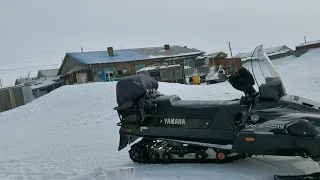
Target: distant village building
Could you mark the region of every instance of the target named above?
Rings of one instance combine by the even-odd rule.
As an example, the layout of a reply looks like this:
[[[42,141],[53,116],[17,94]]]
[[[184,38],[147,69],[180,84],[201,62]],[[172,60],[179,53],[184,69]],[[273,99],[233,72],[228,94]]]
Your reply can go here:
[[[291,55],[289,52],[292,52],[293,50],[285,45],[280,45],[282,46],[278,46],[269,48],[265,48],[265,51],[268,56],[271,60]],[[253,51],[249,52],[241,53],[235,55],[234,58],[240,58],[242,62],[243,61],[246,61],[251,59]]]
[[[47,80],[52,80],[58,77],[58,74],[57,76],[59,68],[55,68],[57,69],[50,69],[38,70],[37,77],[39,81],[39,83],[41,83]]]
[[[195,58],[192,65],[191,63],[190,65],[185,64],[185,74],[187,78],[194,76],[195,74],[199,75],[203,78],[209,71],[210,67],[211,67],[216,64],[220,64],[224,62],[222,61],[229,55],[223,52],[217,52],[215,53],[207,54],[203,54]]]
[[[66,84],[80,84],[89,82],[110,81],[114,81],[119,78],[136,74],[137,71],[143,68],[157,64],[177,64],[184,65],[184,64],[194,60],[198,55],[204,54],[204,52],[193,48],[189,48],[185,46],[173,46],[165,45],[161,47],[151,47],[143,48],[125,49],[113,50],[113,47],[108,47],[106,51],[97,51],[85,52],[67,53],[57,74],[64,80]]]
[[[55,69],[48,69],[38,70],[37,76],[35,77],[30,78],[28,77],[17,79],[16,78],[15,85],[21,85],[30,86],[32,91],[33,97],[35,99],[44,95],[52,91],[57,88],[61,87],[63,84],[63,80],[62,82],[57,74],[59,69],[57,68]]]
[[[224,64],[225,57],[226,59],[227,57],[229,55],[223,52],[215,52],[217,53],[213,53],[208,55],[209,57],[209,66],[210,66],[214,65],[218,67],[220,65]]]
[[[64,85],[63,82],[57,74],[58,74],[59,67],[55,69],[50,69],[38,70],[37,76],[39,84],[35,84],[31,87],[32,89],[33,94],[34,98],[38,98]]]
[[[320,48],[320,40],[315,40],[317,41],[312,41],[300,44],[301,45],[296,46],[296,50],[299,51],[307,51],[311,49],[318,48]]]

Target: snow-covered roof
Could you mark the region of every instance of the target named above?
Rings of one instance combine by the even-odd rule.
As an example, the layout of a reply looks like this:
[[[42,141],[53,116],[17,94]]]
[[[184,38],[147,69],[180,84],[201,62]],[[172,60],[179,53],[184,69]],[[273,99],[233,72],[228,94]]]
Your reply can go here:
[[[211,58],[214,58],[220,54],[221,53],[226,54],[224,55],[228,55],[224,52],[216,52],[214,53],[209,54],[207,55]]]
[[[178,64],[175,64],[177,65],[158,65],[160,66],[157,65],[153,66],[149,66],[141,69],[137,71],[137,73],[143,71],[149,71],[158,69],[162,69],[174,67],[178,67],[182,65]]]
[[[167,56],[169,55],[149,55],[148,57],[151,59],[161,58],[172,57],[186,56],[191,55],[198,55],[201,53],[197,52],[189,52],[187,53],[181,53],[173,55]]]
[[[167,50],[162,47],[152,47],[142,48],[138,48],[130,49],[145,56],[149,57],[150,59],[157,58],[169,58],[183,56],[200,55],[205,53],[205,52],[194,48],[190,48],[177,45],[174,45],[170,46],[168,50]]]
[[[267,53],[268,56],[273,56],[274,55],[281,54],[291,51],[289,50],[285,50],[287,51],[283,51],[271,53]],[[241,58],[241,61],[244,62],[249,60],[253,57],[251,56],[245,58]]]
[[[270,55],[276,53],[283,53],[293,50],[284,45],[281,46],[279,46],[267,48],[265,50],[266,54]],[[253,51],[250,52],[240,53],[239,53],[234,56],[234,58],[239,58],[243,59],[250,58],[252,55]]]
[[[295,47],[300,47],[310,45],[316,44],[320,44],[320,40],[314,40],[316,41],[305,42],[307,43],[302,43]]]
[[[205,53],[205,52],[194,48],[190,48],[184,47],[177,45],[173,45],[175,46],[170,46],[170,50],[165,50],[164,47],[152,47],[142,48],[124,49],[114,50],[114,56],[109,56],[107,52],[105,51],[80,52],[72,53],[67,53],[67,55],[84,64],[110,63],[122,62],[126,62],[142,60],[146,60],[158,58],[170,58],[175,57],[186,56],[199,55]]]
[[[31,86],[31,89],[36,89],[49,86],[56,84],[60,82],[62,82],[57,79],[52,79],[54,80],[48,80],[38,84],[34,85]]]
[[[38,73],[37,77],[39,78],[40,77],[52,77],[57,76],[59,68],[55,69],[51,69],[39,70]]]

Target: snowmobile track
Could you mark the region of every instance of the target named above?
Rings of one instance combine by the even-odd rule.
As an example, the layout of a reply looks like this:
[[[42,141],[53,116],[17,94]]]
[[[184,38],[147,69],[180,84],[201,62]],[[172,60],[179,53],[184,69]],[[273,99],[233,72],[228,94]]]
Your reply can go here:
[[[197,151],[199,152],[195,154],[194,158],[189,159],[177,158],[172,158],[172,156],[177,154],[167,151],[166,151],[161,154],[151,148],[156,144],[153,144],[147,143],[142,140],[141,141],[131,146],[131,148],[129,151],[129,155],[132,161],[137,163],[144,164],[199,164],[219,164],[228,163],[240,160],[240,159],[244,159],[246,156],[242,154],[233,155],[228,157],[229,153],[226,153],[228,152],[222,154],[223,158],[219,160],[218,155],[216,159],[214,159],[206,158],[206,154],[200,153],[203,151]],[[217,154],[221,153],[222,151],[220,153],[219,149]],[[184,154],[183,157],[185,156]]]
[[[203,160],[191,159],[171,159],[170,161],[166,161],[162,159],[160,159],[155,162],[148,159],[146,159],[139,161],[131,159],[135,162],[141,164],[221,164],[228,163],[240,160],[244,158],[241,156],[235,156],[233,157],[226,159],[228,160],[222,161],[215,159],[207,159]]]

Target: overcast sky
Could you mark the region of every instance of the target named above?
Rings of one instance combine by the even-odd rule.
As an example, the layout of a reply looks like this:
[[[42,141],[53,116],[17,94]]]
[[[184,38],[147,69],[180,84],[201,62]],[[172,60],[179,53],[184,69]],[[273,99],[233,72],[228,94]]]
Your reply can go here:
[[[285,44],[293,48],[298,44],[304,42],[304,34],[308,41],[320,39],[319,9],[320,5],[320,0],[224,0],[218,1],[212,0],[87,0],[0,0],[0,75],[3,85],[11,85],[17,77],[27,75],[29,69],[34,76],[38,69],[55,68],[59,66],[66,52],[78,52],[83,47],[84,51],[99,50],[105,50],[108,46],[112,46],[116,49],[125,48],[171,45],[184,45],[209,52],[224,51],[229,54],[228,43],[230,41],[234,54],[241,51],[252,51],[258,44],[263,44],[267,47]],[[39,65],[43,67],[7,71],[11,69],[33,67]]]

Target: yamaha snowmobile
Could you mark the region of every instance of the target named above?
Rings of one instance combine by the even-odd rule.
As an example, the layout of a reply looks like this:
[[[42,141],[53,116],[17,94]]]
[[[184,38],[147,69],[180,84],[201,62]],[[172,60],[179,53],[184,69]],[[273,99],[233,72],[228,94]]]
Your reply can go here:
[[[251,59],[243,64],[241,68],[227,77],[227,81],[236,89],[245,93],[240,99],[224,100],[183,100],[177,95],[164,95],[159,92],[157,81],[148,75],[140,74],[120,79],[117,83],[116,89],[118,106],[114,108],[120,117],[119,127],[120,139],[118,150],[122,150],[129,144],[134,143],[129,150],[129,156],[135,162],[144,163],[207,162],[224,163],[255,155],[294,156],[299,156],[311,159],[318,162],[320,158],[320,104],[299,96],[287,94],[283,83],[278,73],[261,45],[253,51]],[[275,176],[277,180],[285,177]]]

